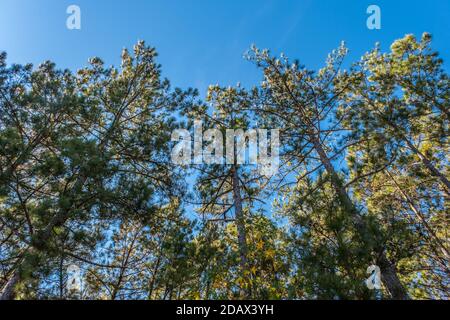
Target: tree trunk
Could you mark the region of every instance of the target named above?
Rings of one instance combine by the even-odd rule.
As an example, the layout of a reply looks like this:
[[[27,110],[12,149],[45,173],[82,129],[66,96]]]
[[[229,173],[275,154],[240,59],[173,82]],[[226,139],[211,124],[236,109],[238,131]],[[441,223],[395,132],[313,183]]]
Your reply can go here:
[[[377,263],[380,268],[381,272],[381,278],[389,293],[394,300],[409,300],[409,297],[405,289],[401,283],[398,277],[395,266],[389,261],[384,253],[379,256]]]
[[[0,295],[0,300],[13,300],[15,297],[15,290],[14,290],[16,285],[20,280],[20,273],[17,269],[12,276],[5,285]]]
[[[412,144],[410,140],[405,137],[405,141],[408,146],[420,159],[424,165],[431,173],[433,175],[440,179],[443,184],[445,185],[447,194],[450,194],[450,183],[448,179],[435,167],[427,157],[423,154]]]
[[[414,213],[428,232],[430,237],[436,244],[440,249],[441,253],[444,255],[446,260],[450,260],[450,256],[449,251],[446,246],[437,235],[432,228],[428,223],[424,215],[415,205],[413,201],[405,191],[401,187],[397,182],[392,174],[387,170],[386,171],[388,175],[394,183],[397,189],[400,193],[410,208]],[[433,243],[432,245],[434,248],[435,246]]]
[[[75,208],[70,208],[58,213],[53,217],[45,228],[34,235],[37,235],[36,239],[40,239],[38,243],[34,243],[26,250],[39,250],[42,245],[51,238],[54,228],[64,225],[70,216],[70,212]],[[0,300],[5,299],[13,299],[14,295],[14,288],[20,280],[20,271],[19,271],[24,259],[22,259],[12,277],[10,278],[0,294]],[[100,141],[99,148],[100,150],[104,151],[110,141],[117,123],[124,113],[127,104],[119,111],[106,133],[104,138]],[[79,176],[76,181],[72,190],[77,190],[82,188],[89,177]],[[37,145],[39,140],[34,143]]]
[[[248,250],[246,237],[245,218],[243,214],[241,194],[240,191],[240,184],[236,165],[234,166],[232,176],[233,199],[235,210],[235,215],[238,234],[238,242],[240,258],[240,263],[244,278],[247,272],[249,276],[248,269],[248,262],[247,258],[248,254]],[[250,298],[251,293],[248,288],[245,292],[246,298]]]
[[[367,228],[355,206],[344,188],[342,183],[331,162],[321,144],[319,137],[315,136],[312,140],[314,147],[327,171],[331,178],[331,182],[338,196],[340,201],[346,210],[351,213],[354,222],[359,233],[364,236],[367,232]],[[382,273],[382,280],[393,299],[400,300],[410,299],[405,289],[398,278],[396,271],[395,266],[389,262],[384,252],[380,253],[376,253],[380,255],[379,262],[379,266]]]

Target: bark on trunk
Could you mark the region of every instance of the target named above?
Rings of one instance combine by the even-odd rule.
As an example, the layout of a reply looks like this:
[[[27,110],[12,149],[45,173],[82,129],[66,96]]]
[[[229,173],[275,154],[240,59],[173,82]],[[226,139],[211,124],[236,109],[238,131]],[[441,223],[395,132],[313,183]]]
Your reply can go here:
[[[443,242],[437,235],[432,228],[428,223],[424,215],[415,205],[413,201],[405,191],[401,187],[397,182],[392,174],[387,170],[386,171],[387,173],[406,202],[410,208],[414,213],[428,232],[430,237],[436,244],[439,248],[441,252],[445,257],[445,259],[450,260],[450,255],[449,251],[446,246]],[[433,247],[436,245],[432,245]]]
[[[340,201],[346,210],[351,213],[354,222],[358,231],[364,236],[366,233],[367,228],[359,213],[351,200],[325,151],[322,146],[318,137],[313,137],[313,143],[314,147],[327,171],[331,178],[332,185],[337,193]],[[384,252],[380,253],[376,253],[380,255],[379,262],[379,266],[382,273],[382,280],[393,299],[400,300],[410,299],[405,289],[398,278],[395,267],[387,258]]]
[[[410,299],[405,289],[401,283],[398,277],[395,266],[389,261],[384,253],[383,253],[378,260],[377,263],[380,268],[381,272],[381,277],[382,281],[385,285],[390,294],[392,299],[397,300],[408,300]]]
[[[247,271],[248,273],[248,262],[247,258],[248,254],[248,250],[246,237],[245,218],[243,214],[242,206],[242,202],[240,190],[240,184],[237,169],[234,165],[232,178],[233,190],[233,200],[235,209],[235,213],[236,223],[238,234],[238,240],[240,259],[240,264],[243,274]],[[248,299],[251,294],[249,289],[244,291]]]
[[[13,300],[15,297],[15,290],[14,290],[16,285],[20,280],[20,273],[17,269],[12,276],[5,285],[0,296],[0,300]]]
[[[423,154],[413,145],[409,139],[405,138],[405,141],[410,149],[418,156],[424,165],[431,173],[433,175],[440,179],[443,184],[445,185],[447,194],[449,194],[450,192],[450,183],[448,179],[433,165],[427,157]]]

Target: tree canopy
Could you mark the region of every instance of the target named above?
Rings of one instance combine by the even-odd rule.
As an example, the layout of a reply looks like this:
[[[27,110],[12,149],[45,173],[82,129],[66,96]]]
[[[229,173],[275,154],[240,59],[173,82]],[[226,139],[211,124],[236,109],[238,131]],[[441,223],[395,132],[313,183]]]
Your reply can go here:
[[[343,43],[329,55],[322,69],[314,71],[284,56],[273,56],[269,50],[252,47],[245,57],[261,72],[261,82],[252,88],[211,86],[202,101],[197,90],[173,88],[162,76],[155,49],[139,41],[131,51],[123,49],[120,67],[106,67],[101,58],[93,58],[80,71],[60,70],[50,60],[38,65],[8,65],[6,53],[0,53],[0,299],[413,299],[450,299],[449,232],[450,160],[449,156],[450,82],[441,57],[431,48],[431,35],[424,33],[419,40],[411,34],[393,43],[389,52],[383,52],[378,45],[353,64],[345,60],[348,50]],[[279,171],[267,175],[244,150],[244,164],[235,159],[257,128],[279,129],[280,149]],[[199,133],[210,155],[224,161],[177,164],[172,161],[173,131],[182,128],[194,133],[196,120],[201,120],[204,127]],[[230,130],[246,131],[241,145],[232,137],[232,163],[225,161],[227,154],[217,149],[231,146],[223,139]],[[374,290],[366,284],[368,266],[380,267],[382,287]],[[82,275],[81,288],[69,290],[69,267],[76,264]]]

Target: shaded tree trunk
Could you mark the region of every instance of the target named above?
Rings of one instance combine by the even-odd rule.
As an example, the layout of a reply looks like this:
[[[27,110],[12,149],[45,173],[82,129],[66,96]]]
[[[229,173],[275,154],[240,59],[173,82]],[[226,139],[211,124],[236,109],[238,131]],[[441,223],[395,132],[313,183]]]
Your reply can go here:
[[[13,300],[15,297],[15,287],[20,280],[20,273],[17,269],[5,285],[0,295],[0,300]]]
[[[436,168],[426,156],[422,153],[405,137],[405,141],[409,148],[417,155],[424,165],[430,172],[433,175],[440,179],[443,184],[445,185],[447,194],[450,194],[450,183],[448,179]]]
[[[401,187],[397,182],[392,174],[387,170],[386,171],[388,175],[394,183],[398,191],[399,191],[403,198],[420,222],[425,228],[429,234],[429,237],[433,240],[430,242],[434,242],[439,247],[442,254],[444,255],[446,260],[450,260],[450,256],[449,251],[444,243],[437,235],[433,229],[429,224],[426,219],[424,215],[416,206],[413,201],[405,191]],[[435,246],[433,243],[432,245],[434,248]]]
[[[243,212],[242,206],[242,202],[240,190],[240,184],[236,165],[235,167],[234,165],[233,169],[232,176],[233,200],[235,209],[235,215],[238,234],[238,242],[240,258],[240,264],[244,277],[246,272],[248,273],[248,250],[246,237],[245,218]],[[251,295],[250,289],[246,289],[245,293],[248,299]]]
[[[314,147],[327,171],[331,178],[331,182],[336,192],[341,203],[347,211],[351,213],[354,222],[359,232],[363,235],[367,232],[367,228],[359,213],[356,208],[345,189],[328,156],[323,148],[319,138],[315,135],[312,139]],[[384,252],[379,252],[379,266],[382,273],[382,280],[393,299],[400,300],[405,300],[409,299],[407,292],[398,278],[395,266],[388,260]]]

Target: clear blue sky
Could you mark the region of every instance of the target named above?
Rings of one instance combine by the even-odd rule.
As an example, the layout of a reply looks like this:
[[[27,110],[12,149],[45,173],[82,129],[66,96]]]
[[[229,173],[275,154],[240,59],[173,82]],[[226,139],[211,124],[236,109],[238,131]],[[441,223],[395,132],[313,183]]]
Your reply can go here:
[[[202,92],[210,82],[231,85],[239,81],[245,85],[255,85],[260,76],[251,64],[241,57],[253,42],[260,47],[266,47],[278,53],[282,51],[292,58],[297,58],[311,68],[319,67],[329,51],[345,40],[351,51],[350,60],[355,59],[372,47],[379,40],[385,49],[391,42],[407,33],[419,35],[424,31],[431,32],[435,36],[434,46],[445,59],[447,69],[450,62],[450,0],[370,0],[172,0],[130,0],[126,1],[106,0],[0,0],[0,51],[8,51],[10,62],[24,63],[29,62],[38,63],[48,59],[55,61],[60,67],[75,69],[84,65],[89,57],[100,56],[106,63],[117,65],[122,47],[131,47],[139,38],[156,47],[160,55],[159,61],[163,66],[163,73],[174,85],[184,87],[191,86],[198,87]],[[73,31],[66,29],[66,9],[71,3],[80,6],[82,13],[82,31]],[[382,12],[382,29],[377,32],[366,29],[366,9],[371,4],[380,5]]]

